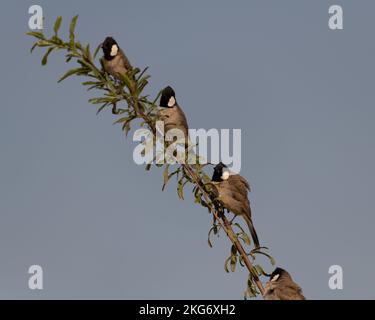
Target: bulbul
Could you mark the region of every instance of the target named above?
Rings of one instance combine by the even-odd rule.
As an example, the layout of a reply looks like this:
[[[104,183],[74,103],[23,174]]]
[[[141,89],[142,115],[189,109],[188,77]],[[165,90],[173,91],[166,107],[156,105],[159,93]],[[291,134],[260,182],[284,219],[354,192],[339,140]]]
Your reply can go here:
[[[187,144],[188,140],[188,125],[186,117],[183,111],[177,103],[176,99],[175,92],[172,87],[168,86],[162,90],[160,101],[160,106],[161,108],[159,112],[158,119],[164,122],[164,134],[166,134],[169,130],[173,129],[177,129],[181,130],[184,135],[185,141]]]
[[[102,44],[102,49],[104,54],[103,59],[103,64],[105,71],[113,76],[119,80],[119,74],[123,74],[133,69],[128,59],[125,54],[112,37],[107,37]]]
[[[270,280],[266,285],[264,298],[267,300],[305,300],[302,290],[292,279],[289,273],[285,270],[281,268],[276,268],[271,275]]]
[[[213,184],[216,188],[219,200],[221,201],[226,209],[234,214],[243,216],[247,224],[254,243],[255,247],[259,248],[260,246],[258,237],[251,218],[251,212],[250,203],[248,199],[248,191],[250,191],[250,187],[248,182],[241,175],[230,172],[223,163],[220,163],[215,166],[212,178]]]

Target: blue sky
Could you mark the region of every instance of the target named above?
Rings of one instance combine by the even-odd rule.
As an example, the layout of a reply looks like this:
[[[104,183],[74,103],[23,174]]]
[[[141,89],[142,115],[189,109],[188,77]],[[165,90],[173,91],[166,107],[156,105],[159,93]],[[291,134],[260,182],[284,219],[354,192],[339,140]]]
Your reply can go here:
[[[254,223],[262,243],[268,246],[278,265],[288,270],[303,289],[308,299],[332,299],[373,298],[375,260],[373,252],[375,218],[373,212],[375,161],[374,59],[373,16],[375,5],[373,1],[335,1],[344,8],[344,31],[328,30],[328,3],[324,1],[181,1],[69,1],[39,1],[46,17],[46,33],[50,32],[56,15],[64,16],[63,28],[67,29],[67,21],[76,14],[80,16],[77,28],[78,38],[94,47],[109,34],[116,38],[134,65],[141,67],[149,66],[152,77],[148,92],[153,95],[166,85],[172,85],[192,128],[240,128],[242,132],[242,175],[250,181]],[[241,299],[246,283],[246,270],[225,274],[223,263],[229,253],[229,242],[224,236],[217,240],[211,250],[206,243],[211,217],[189,197],[184,201],[179,200],[172,184],[162,193],[162,171],[146,172],[132,161],[132,152],[135,144],[125,138],[119,127],[111,125],[114,119],[108,111],[96,117],[94,107],[86,102],[90,96],[74,78],[57,85],[56,80],[68,69],[61,54],[51,56],[47,67],[40,67],[40,51],[30,55],[31,39],[26,37],[29,6],[36,3],[29,1],[8,1],[0,22],[2,45],[2,102],[0,122],[0,252],[0,298],[37,299],[41,298],[190,299]],[[28,266],[39,263],[44,269],[44,290],[35,292],[27,289]],[[344,268],[344,290],[334,292],[328,288],[328,268],[336,263]]]

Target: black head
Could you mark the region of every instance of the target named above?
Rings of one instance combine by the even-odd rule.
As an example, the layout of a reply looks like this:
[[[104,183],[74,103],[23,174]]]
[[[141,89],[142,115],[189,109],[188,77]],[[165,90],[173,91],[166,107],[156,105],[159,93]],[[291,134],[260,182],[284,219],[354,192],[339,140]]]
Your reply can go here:
[[[110,60],[114,58],[114,55],[111,55],[111,51],[113,54],[113,46],[117,46],[117,51],[119,48],[117,42],[111,37],[106,37],[106,38],[102,44],[101,48],[102,48],[104,55],[105,59]]]
[[[290,277],[289,273],[285,270],[281,268],[277,267],[272,273],[270,277],[270,281],[279,281],[279,280],[287,277],[290,278]]]
[[[223,169],[226,168],[227,168],[227,166],[221,162],[215,166],[214,169],[213,175],[212,177],[212,181],[217,182],[221,182],[222,180]]]
[[[162,94],[160,100],[160,105],[161,107],[170,108],[174,106],[176,104],[175,93],[172,87],[168,86],[167,87],[163,89]]]

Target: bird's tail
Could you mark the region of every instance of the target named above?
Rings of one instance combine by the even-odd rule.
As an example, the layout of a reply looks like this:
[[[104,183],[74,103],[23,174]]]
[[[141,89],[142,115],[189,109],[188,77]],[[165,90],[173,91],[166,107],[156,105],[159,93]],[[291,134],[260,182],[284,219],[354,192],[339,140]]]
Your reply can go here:
[[[253,225],[252,219],[248,215],[244,215],[244,218],[247,224],[252,238],[254,243],[255,248],[259,248],[260,246],[259,240],[255,229]]]

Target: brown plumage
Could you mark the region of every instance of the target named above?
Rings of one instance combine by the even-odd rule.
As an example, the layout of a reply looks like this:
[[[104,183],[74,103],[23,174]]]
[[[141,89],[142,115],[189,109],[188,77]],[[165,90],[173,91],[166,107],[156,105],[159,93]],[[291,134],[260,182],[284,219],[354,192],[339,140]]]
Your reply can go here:
[[[289,273],[285,270],[281,268],[276,268],[272,274],[269,282],[267,282],[265,289],[265,294],[264,296],[265,300],[305,300],[302,290],[293,280]]]
[[[248,197],[248,193],[250,190],[249,182],[239,174],[229,174],[229,170],[225,170],[226,166],[220,162],[214,169],[214,173],[212,177],[219,199],[229,211],[236,215],[241,215],[245,219],[252,237],[255,247],[260,247],[259,240],[251,218],[251,212],[250,203]]]
[[[124,74],[133,69],[128,59],[122,49],[118,45],[116,41],[111,37],[107,37],[102,44],[102,49],[104,54],[103,59],[103,64],[105,71],[113,76],[118,79],[120,74]]]
[[[186,143],[188,140],[188,125],[186,117],[183,111],[177,103],[174,90],[169,86],[162,91],[162,94],[160,100],[160,106],[161,108],[159,112],[158,119],[164,121],[164,133],[166,134],[169,130],[173,129],[177,129],[181,130],[184,135]]]

